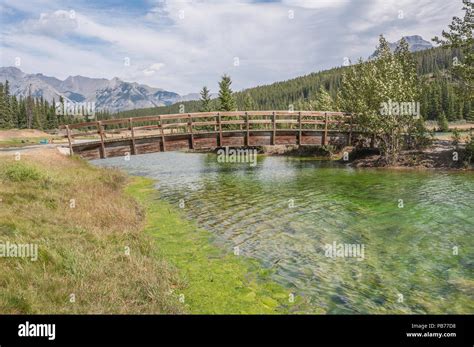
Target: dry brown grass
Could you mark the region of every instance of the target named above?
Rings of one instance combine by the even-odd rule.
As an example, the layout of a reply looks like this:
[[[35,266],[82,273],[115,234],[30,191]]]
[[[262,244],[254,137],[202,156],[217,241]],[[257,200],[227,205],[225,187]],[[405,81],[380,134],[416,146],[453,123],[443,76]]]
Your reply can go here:
[[[182,286],[174,269],[157,257],[156,245],[150,236],[143,233],[144,214],[140,206],[122,191],[127,178],[118,171],[95,168],[81,160],[64,157],[54,150],[39,150],[22,154],[20,161],[15,161],[12,154],[0,156],[0,242],[37,244],[39,248],[39,257],[36,263],[26,258],[0,258],[0,313],[181,313],[182,308],[172,290]],[[32,170],[39,174],[39,178],[16,181],[5,171],[12,167],[19,170]],[[71,294],[75,295],[75,303],[70,302]],[[130,250],[130,256],[126,255],[127,246]],[[75,208],[70,206],[74,198]]]
[[[9,130],[0,130],[0,141],[7,140],[15,138],[36,138],[34,137],[43,138],[47,138],[52,136],[40,130],[32,129],[11,129]]]

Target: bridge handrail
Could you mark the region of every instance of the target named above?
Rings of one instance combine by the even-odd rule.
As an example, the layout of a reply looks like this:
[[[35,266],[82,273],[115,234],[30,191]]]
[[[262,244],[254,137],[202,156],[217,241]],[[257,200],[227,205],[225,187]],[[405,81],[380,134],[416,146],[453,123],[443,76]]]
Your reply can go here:
[[[137,117],[131,117],[132,121],[136,123],[143,122],[148,122],[173,119],[200,118],[218,117],[219,115],[222,117],[236,117],[269,116],[291,116],[298,117],[299,115],[307,117],[318,117],[335,116],[350,117],[351,113],[328,111],[286,111],[279,110],[275,111],[238,111],[222,112],[218,111],[212,112],[185,113],[157,115]],[[98,121],[90,121],[88,122],[84,122],[62,125],[58,128],[63,129],[73,129],[96,126]],[[102,125],[115,125],[129,122],[130,118],[118,118],[116,119],[109,119],[100,121]]]

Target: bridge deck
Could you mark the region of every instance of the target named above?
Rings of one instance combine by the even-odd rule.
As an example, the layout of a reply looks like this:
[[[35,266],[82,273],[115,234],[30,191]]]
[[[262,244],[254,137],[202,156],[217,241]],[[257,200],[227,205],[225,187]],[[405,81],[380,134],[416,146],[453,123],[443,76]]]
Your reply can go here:
[[[88,159],[104,158],[124,155],[188,149],[206,149],[229,146],[238,147],[273,145],[306,145],[351,144],[353,135],[357,130],[350,114],[338,112],[290,111],[242,111],[240,112],[216,112],[177,114],[109,120],[71,124],[64,126],[69,143],[70,151]],[[74,138],[87,137],[86,140],[75,141]]]

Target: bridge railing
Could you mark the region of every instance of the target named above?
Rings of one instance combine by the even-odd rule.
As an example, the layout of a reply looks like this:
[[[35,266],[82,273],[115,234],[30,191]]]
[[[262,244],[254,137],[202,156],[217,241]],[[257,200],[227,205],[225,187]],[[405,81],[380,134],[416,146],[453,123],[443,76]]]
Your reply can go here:
[[[218,133],[222,137],[222,133],[240,131],[252,132],[261,131],[270,131],[274,133],[282,131],[299,131],[301,136],[301,131],[322,131],[324,140],[331,131],[348,132],[350,137],[355,127],[352,114],[341,112],[319,111],[249,111],[215,112],[185,113],[127,118],[121,118],[98,121],[78,123],[62,126],[66,131],[65,135],[68,139],[70,148],[77,138],[81,138],[82,142],[89,141],[100,141],[102,144],[108,140],[129,138],[133,140],[140,137],[155,136],[163,136],[180,134]]]

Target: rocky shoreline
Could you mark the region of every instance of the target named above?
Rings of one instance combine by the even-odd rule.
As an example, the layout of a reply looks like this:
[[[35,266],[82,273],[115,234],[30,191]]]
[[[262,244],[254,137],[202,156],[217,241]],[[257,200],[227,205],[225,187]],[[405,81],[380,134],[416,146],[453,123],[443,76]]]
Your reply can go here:
[[[352,147],[346,147],[340,150],[336,151],[323,147],[307,146],[298,147],[297,145],[265,146],[261,148],[261,153],[265,155],[274,156],[287,156],[308,157],[317,159],[332,160],[338,161],[354,168],[381,168],[396,169],[403,168],[426,169],[465,170],[473,170],[472,164],[468,165],[465,161],[465,144],[459,144],[456,146],[452,141],[444,140],[436,140],[429,146],[421,150],[405,150],[401,152],[397,164],[390,166],[386,165],[377,149],[365,148],[357,150]],[[344,158],[344,152],[348,152],[348,157]]]

